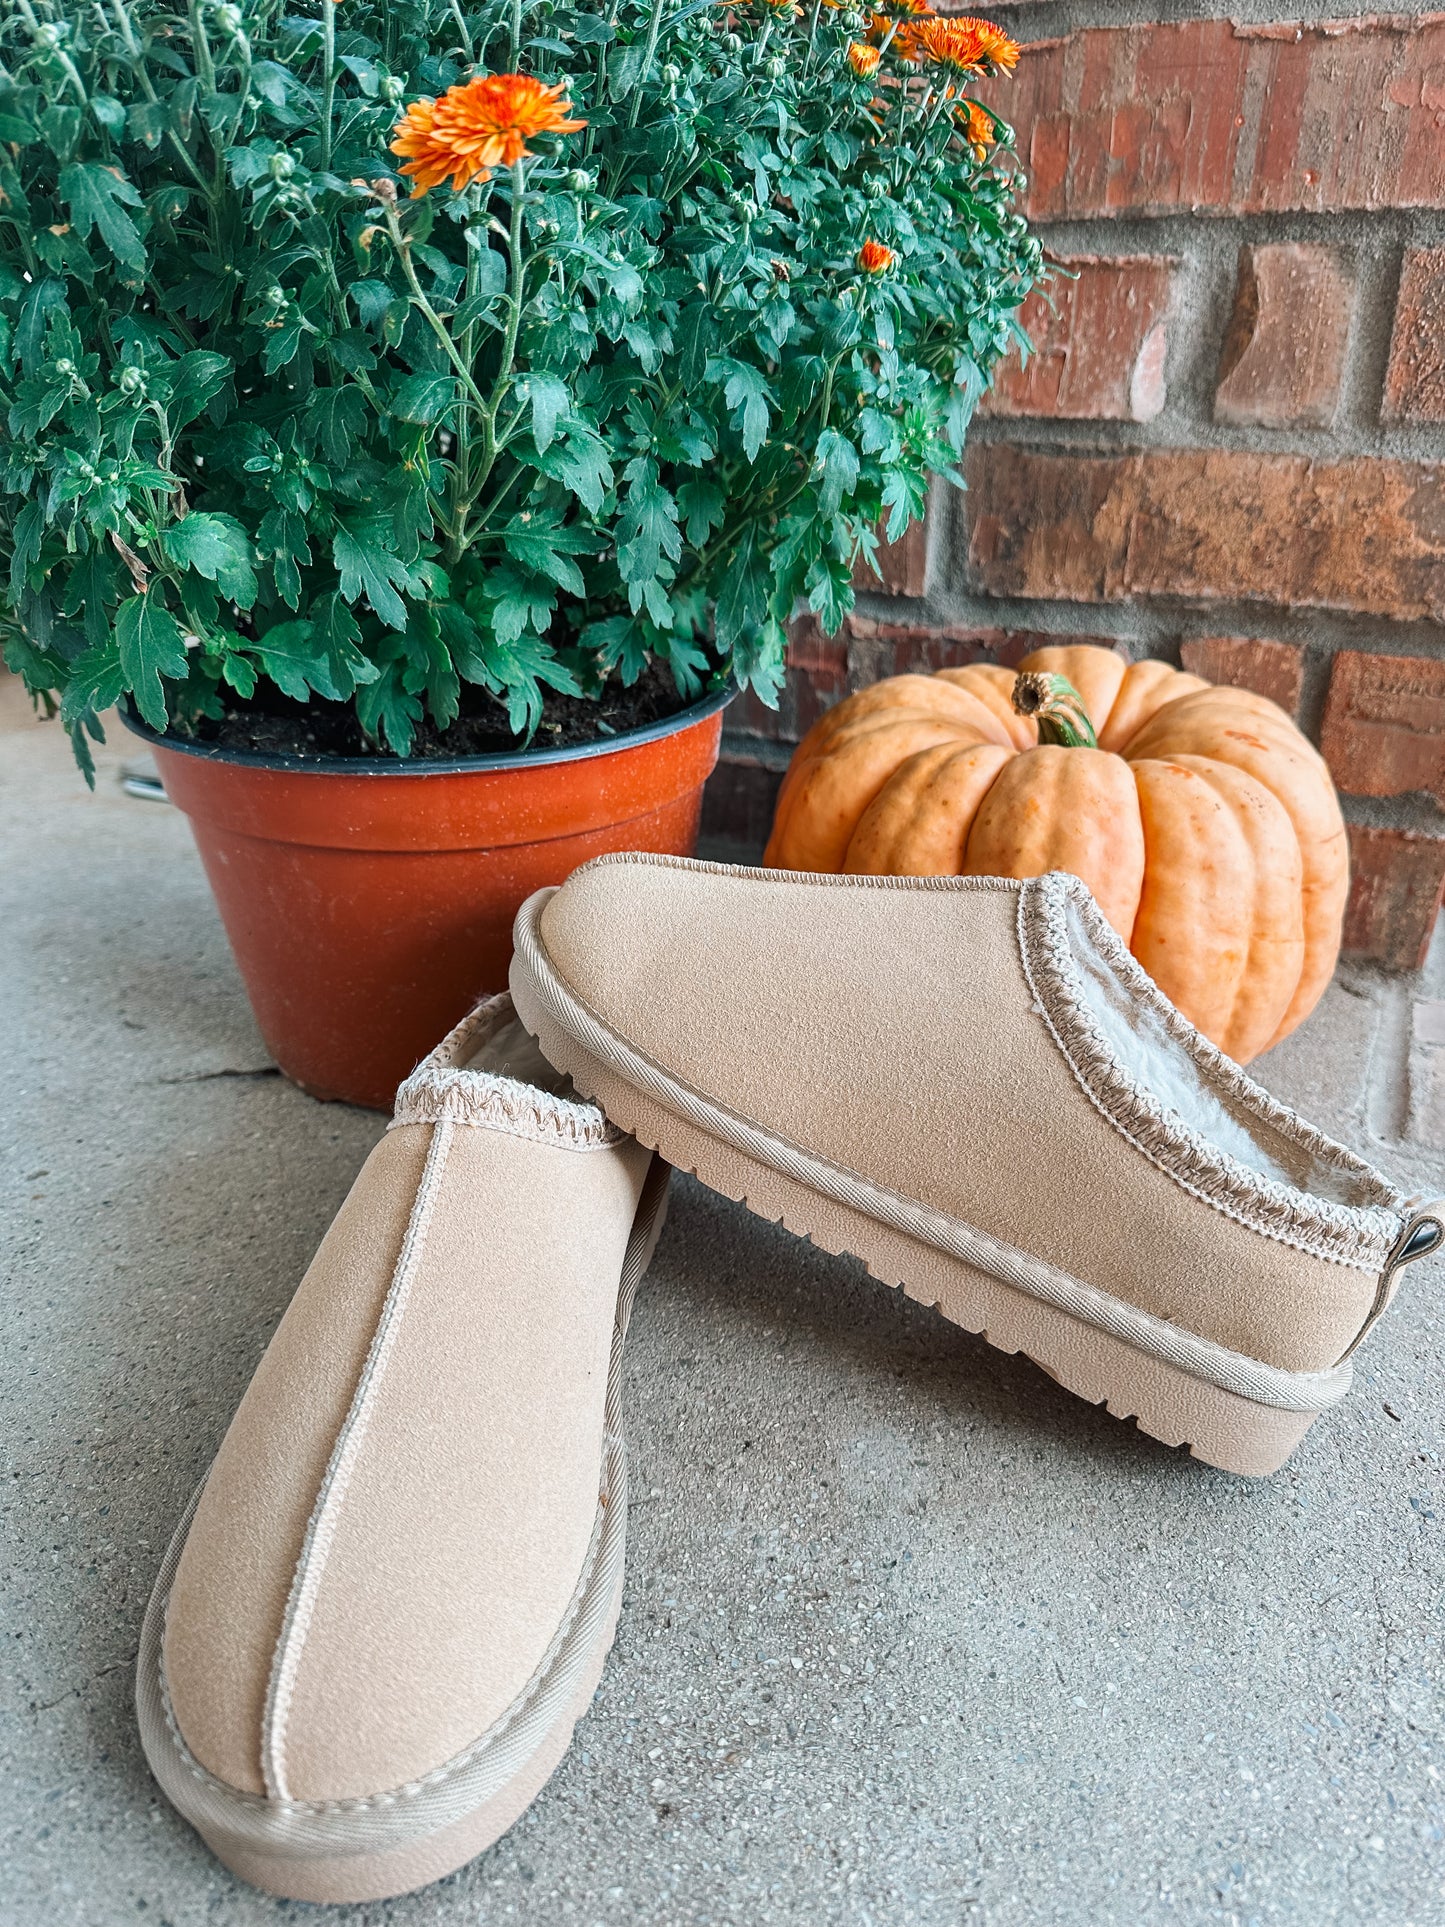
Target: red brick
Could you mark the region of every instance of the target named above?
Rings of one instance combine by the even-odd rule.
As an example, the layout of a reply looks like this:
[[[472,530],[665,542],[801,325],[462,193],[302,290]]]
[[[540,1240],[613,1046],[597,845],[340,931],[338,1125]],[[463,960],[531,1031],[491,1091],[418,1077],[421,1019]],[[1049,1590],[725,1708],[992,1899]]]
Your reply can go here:
[[[1362,796],[1396,796],[1425,791],[1445,805],[1445,659],[1391,656],[1342,651],[1334,657],[1321,735],[1321,749],[1340,788]]]
[[[1153,596],[1256,601],[1286,606],[1338,608],[1405,618],[1445,617],[1445,465],[1356,457],[1333,461],[1241,451],[1140,450],[1106,455],[1040,452],[1022,447],[974,442],[965,461],[972,526],[969,556],[977,583],[990,594],[1106,603]]]
[[[1026,363],[1014,354],[1000,369],[982,411],[992,415],[1148,421],[1161,413],[1165,399],[1166,320],[1177,257],[1156,256],[1074,256],[1056,262],[1073,277],[1056,276],[1027,299],[1019,317],[1035,348]]]
[[[1271,699],[1293,717],[1297,715],[1303,679],[1303,646],[1274,640],[1228,637],[1212,637],[1187,640],[1180,645],[1181,664],[1187,671],[1213,682],[1248,689]]]
[[[988,97],[1014,125],[1030,185],[1029,213],[1042,220],[1196,209],[1210,214],[1445,206],[1445,14],[1372,14],[1314,25],[1250,26],[1219,18],[1122,27],[1094,27],[1026,48],[1011,89],[997,86]]]
[[[926,518],[912,522],[897,543],[881,540],[876,556],[880,574],[876,575],[868,564],[860,560],[854,571],[853,584],[856,593],[919,598],[925,591],[928,545],[928,524]]]
[[[1382,411],[1384,421],[1445,423],[1445,248],[1417,248],[1406,250],[1396,305]]]
[[[1355,288],[1353,270],[1338,250],[1320,245],[1285,243],[1241,248],[1234,309],[1223,346],[1214,411],[1216,420],[1233,424],[1271,426],[1328,426],[1334,418],[1342,382]]]
[[[1349,831],[1352,873],[1351,891],[1345,918],[1342,947],[1345,954],[1368,959],[1395,969],[1417,970],[1423,963],[1445,887],[1445,838],[1402,830],[1351,825]]]

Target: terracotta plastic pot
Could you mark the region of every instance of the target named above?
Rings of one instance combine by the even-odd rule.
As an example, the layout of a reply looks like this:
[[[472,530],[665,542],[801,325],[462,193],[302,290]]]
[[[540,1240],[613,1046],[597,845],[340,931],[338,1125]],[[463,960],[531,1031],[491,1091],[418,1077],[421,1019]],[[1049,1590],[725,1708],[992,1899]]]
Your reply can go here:
[[[286,1076],[317,1097],[389,1110],[397,1084],[481,994],[506,987],[514,913],[527,896],[601,853],[631,849],[687,854],[695,847],[704,784],[717,760],[726,691],[650,727],[580,748],[405,765],[338,758],[319,765],[160,737],[128,713],[123,720],[153,748],[167,795],[187,816],[263,1036]]]

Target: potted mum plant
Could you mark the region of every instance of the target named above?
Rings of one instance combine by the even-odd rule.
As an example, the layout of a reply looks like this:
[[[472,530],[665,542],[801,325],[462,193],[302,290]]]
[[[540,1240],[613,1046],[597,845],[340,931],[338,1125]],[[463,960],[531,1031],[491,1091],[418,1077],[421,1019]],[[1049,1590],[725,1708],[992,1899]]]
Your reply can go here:
[[[777,689],[788,621],[801,597],[834,630],[852,605],[854,569],[922,512],[932,476],[954,478],[968,419],[1041,262],[1013,201],[1006,126],[976,93],[1018,50],[985,21],[850,13],[828,3],[613,0],[589,11],[550,0],[300,0],[13,0],[0,27],[0,398],[10,429],[0,473],[5,658],[69,731],[83,770],[110,706],[155,746],[169,793],[191,821],[263,1031],[283,1068],[315,1093],[378,1103],[482,986],[504,980],[511,915],[523,895],[608,847],[690,848],[729,692]]]

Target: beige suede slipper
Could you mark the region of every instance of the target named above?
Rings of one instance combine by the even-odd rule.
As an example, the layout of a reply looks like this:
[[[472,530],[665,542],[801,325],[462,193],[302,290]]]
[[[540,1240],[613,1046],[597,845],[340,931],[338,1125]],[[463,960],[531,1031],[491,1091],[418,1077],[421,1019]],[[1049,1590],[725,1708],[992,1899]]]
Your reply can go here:
[[[1282,1107],[1196,1032],[1136,965],[1079,880],[1058,872],[1036,880],[805,875],[639,855],[600,859],[527,902],[517,917],[512,985],[517,1011],[547,1053],[611,1118],[710,1185],[832,1250],[855,1252],[878,1275],[1007,1351],[1023,1351],[1067,1388],[1221,1468],[1254,1475],[1278,1468],[1319,1413],[1347,1394],[1353,1350],[1388,1301],[1401,1265],[1441,1244],[1440,1207],[1409,1202],[1383,1176]]]
[[[519,1817],[557,1765],[595,1689],[620,1608],[626,1499],[617,1374],[631,1301],[662,1226],[668,1170],[545,1066],[503,996],[480,1006],[401,1087],[392,1128],[373,1151],[285,1314],[166,1558],[143,1626],[137,1703],[145,1752],[164,1792],[234,1872],[281,1895],[312,1901],[376,1899],[433,1881],[475,1856]]]

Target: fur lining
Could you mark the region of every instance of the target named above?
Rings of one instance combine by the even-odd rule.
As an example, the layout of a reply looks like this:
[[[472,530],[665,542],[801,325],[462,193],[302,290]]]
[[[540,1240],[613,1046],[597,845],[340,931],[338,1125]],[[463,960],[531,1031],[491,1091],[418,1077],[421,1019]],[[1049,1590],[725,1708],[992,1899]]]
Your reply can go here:
[[[1384,1271],[1399,1238],[1407,1201],[1381,1174],[1280,1104],[1195,1029],[1138,965],[1081,882],[1060,871],[1026,883],[1020,894],[1018,929],[1024,968],[1042,1014],[1082,1089],[1116,1129],[1185,1190],[1255,1231],[1323,1259],[1374,1273]],[[1070,915],[1082,924],[1088,940],[1125,993],[1216,1100],[1264,1141],[1273,1136],[1304,1170],[1314,1166],[1363,1200],[1349,1205],[1267,1175],[1203,1135],[1123,1064],[1100,1024],[1070,939]]]

